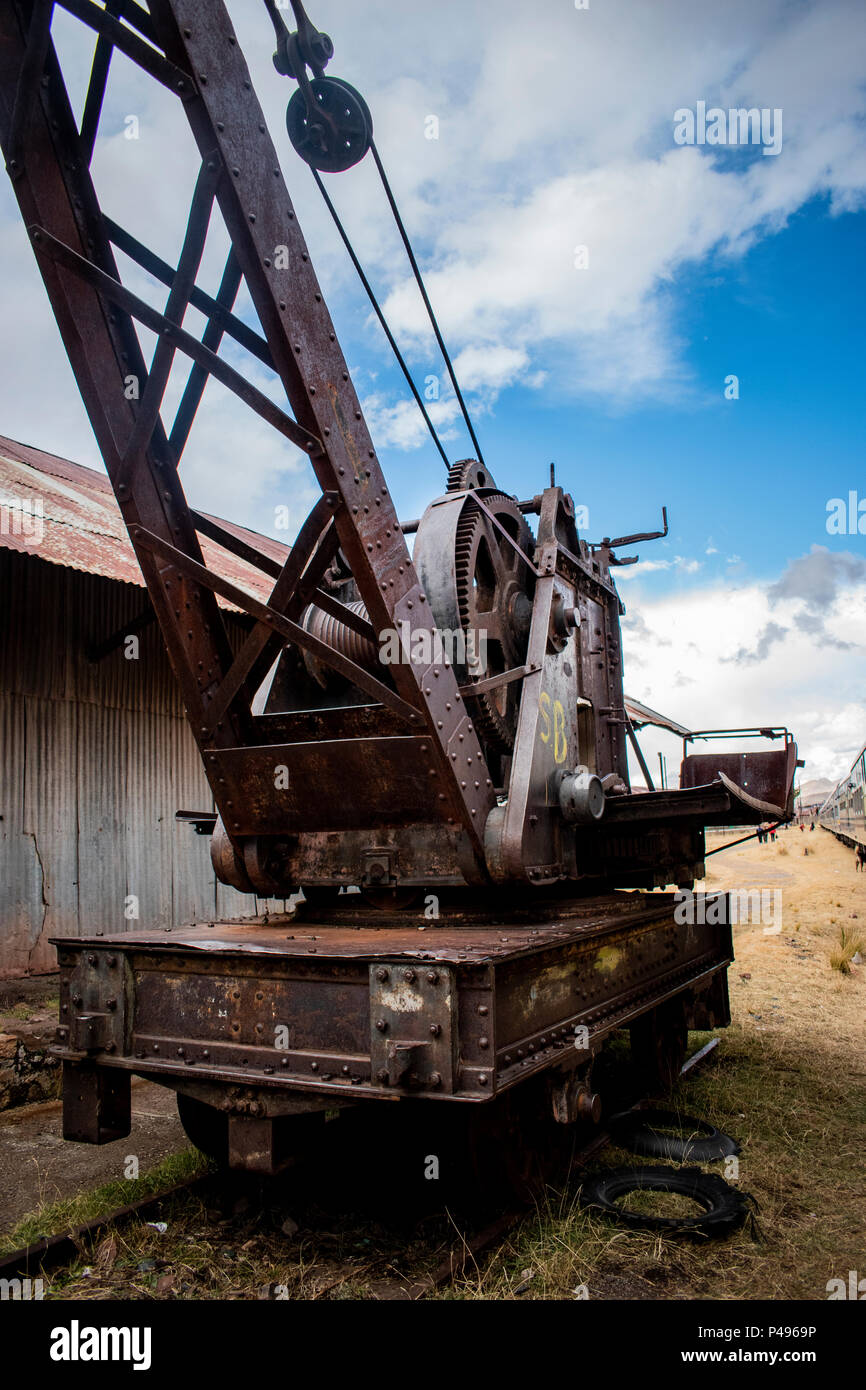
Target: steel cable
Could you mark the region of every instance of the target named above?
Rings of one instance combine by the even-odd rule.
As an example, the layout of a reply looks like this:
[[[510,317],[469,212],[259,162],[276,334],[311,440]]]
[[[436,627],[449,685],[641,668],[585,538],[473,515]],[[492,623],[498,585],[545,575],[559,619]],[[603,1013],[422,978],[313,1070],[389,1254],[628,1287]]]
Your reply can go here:
[[[357,273],[416,402],[421,412],[433,440],[447,468],[450,468],[450,462],[419,392],[376,297],[375,293],[363,269],[335,207],[329,196],[319,173],[314,167],[310,166],[316,183],[355,268]]]

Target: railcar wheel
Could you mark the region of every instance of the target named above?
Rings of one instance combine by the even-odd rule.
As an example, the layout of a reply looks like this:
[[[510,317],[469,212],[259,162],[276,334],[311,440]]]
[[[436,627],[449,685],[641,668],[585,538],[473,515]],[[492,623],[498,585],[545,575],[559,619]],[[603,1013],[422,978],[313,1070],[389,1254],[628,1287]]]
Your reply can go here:
[[[497,1201],[508,1200],[531,1202],[539,1196],[563,1164],[571,1145],[572,1127],[556,1123],[552,1115],[547,1087],[543,1082],[523,1085],[509,1091],[489,1104],[473,1108],[470,1118],[468,1141],[473,1181],[479,1192]]]
[[[178,1113],[186,1135],[195,1146],[221,1168],[229,1168],[229,1118],[227,1113],[188,1095],[177,1092]],[[321,1140],[325,1122],[325,1111],[318,1110],[314,1112],[277,1116],[273,1119],[274,1132],[275,1172],[308,1159],[316,1153]]]
[[[177,1107],[182,1126],[192,1144],[220,1167],[228,1167],[228,1116],[222,1111],[178,1091],[177,1096]]]
[[[678,1079],[686,1054],[688,1039],[684,1000],[680,995],[658,1006],[632,1024],[630,1028],[632,1062],[640,1089],[652,1092],[669,1093]]]
[[[570,1127],[559,1125],[552,1119],[545,1091],[529,1084],[530,1095],[523,1095],[526,1085],[489,1102],[467,1105],[431,1105],[429,1101],[408,1099],[386,1109],[377,1120],[377,1149],[390,1155],[387,1177],[389,1199],[393,1201],[397,1190],[406,1204],[473,1211],[498,1210],[515,1201],[529,1203],[541,1193],[567,1155],[571,1140]]]

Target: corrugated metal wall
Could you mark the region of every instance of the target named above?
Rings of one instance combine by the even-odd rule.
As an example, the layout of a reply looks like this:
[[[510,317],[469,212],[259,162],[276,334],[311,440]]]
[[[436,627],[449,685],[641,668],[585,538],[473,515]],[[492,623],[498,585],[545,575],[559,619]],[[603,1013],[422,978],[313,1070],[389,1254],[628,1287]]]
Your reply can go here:
[[[22,554],[0,549],[0,736],[3,745],[0,784],[0,977],[54,970],[56,961],[48,936],[104,933],[256,912],[256,901],[217,884],[210,865],[209,840],[174,820],[175,810],[212,810],[213,802],[156,623],[140,632],[138,660],[126,659],[122,647],[95,664],[87,660],[86,649],[114,634],[148,608],[145,589],[61,567]],[[124,915],[132,896],[138,899],[138,919]],[[235,639],[242,637],[240,622],[228,615]]]

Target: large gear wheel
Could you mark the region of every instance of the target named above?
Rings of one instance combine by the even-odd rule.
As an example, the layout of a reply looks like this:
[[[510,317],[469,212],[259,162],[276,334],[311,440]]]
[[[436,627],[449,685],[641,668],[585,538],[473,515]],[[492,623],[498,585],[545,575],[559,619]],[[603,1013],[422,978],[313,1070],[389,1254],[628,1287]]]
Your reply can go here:
[[[536,541],[514,499],[496,490],[479,493],[480,507],[470,494],[461,505],[429,508],[421,523],[415,545],[414,563],[430,600],[438,628],[448,631],[462,631],[466,640],[466,661],[455,660],[455,672],[461,685],[470,685],[524,664],[531,618],[533,577],[531,559]],[[516,680],[466,698],[466,711],[474,717],[482,741],[504,752],[513,748],[522,681]],[[507,536],[491,521],[488,511],[497,519]]]

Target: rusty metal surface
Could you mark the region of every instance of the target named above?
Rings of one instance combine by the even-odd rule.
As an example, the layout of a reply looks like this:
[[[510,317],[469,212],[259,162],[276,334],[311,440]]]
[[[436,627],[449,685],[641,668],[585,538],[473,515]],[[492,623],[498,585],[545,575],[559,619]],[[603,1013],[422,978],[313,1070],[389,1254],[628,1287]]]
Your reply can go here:
[[[0,547],[25,552],[51,564],[99,575],[141,588],[147,587],[107,476],[99,472],[0,436],[0,504],[10,508],[11,523],[0,529]],[[218,565],[227,578],[261,598],[267,598],[272,587],[261,571],[206,539],[201,544],[206,563]],[[277,564],[284,563],[289,548],[276,540],[256,534],[231,522],[213,518],[239,541],[246,541],[266,553]],[[23,527],[16,530],[14,519],[16,510],[22,515]],[[237,607],[220,598],[220,605],[240,612]],[[30,516],[36,517],[37,530],[30,524]]]
[[[653,726],[665,729],[681,737],[687,736],[689,732],[683,725],[663,714],[658,713],[642,703],[626,695],[624,699],[625,709],[634,728],[638,729],[645,726]]]
[[[431,631],[429,607],[421,590],[255,95],[226,10],[214,4],[205,23],[192,0],[153,0],[149,15],[136,12],[150,47],[93,6],[76,14],[178,97],[177,116],[191,126],[203,158],[176,270],[156,271],[172,285],[162,311],[122,285],[112,246],[120,246],[146,267],[155,262],[146,246],[102,215],[49,32],[50,12],[20,0],[7,12],[2,37],[2,135],[12,181],[108,472],[139,558],[200,747],[237,750],[241,760],[250,744],[250,708],[260,648],[231,660],[213,590],[245,607],[236,586],[226,593],[225,574],[205,566],[196,521],[183,496],[177,468],[205,375],[212,374],[286,437],[307,451],[321,488],[333,501],[334,531],[376,632],[404,623],[409,631]],[[483,764],[477,733],[465,717],[452,668],[409,661],[393,665],[377,688],[331,654],[330,662],[387,705],[391,685],[404,721],[427,734],[443,788],[436,816],[460,827],[481,873],[483,824],[494,797],[491,778],[457,781],[448,747],[456,737]],[[229,309],[242,281],[253,302],[264,334],[254,342],[260,357],[279,374],[294,412],[294,420],[212,350],[224,332],[240,340]],[[327,663],[330,649],[297,626],[302,596],[298,573],[290,584],[273,586],[266,607],[247,606],[259,623]],[[220,213],[232,243],[219,304],[203,295],[195,282],[210,216]],[[168,435],[159,416],[170,368],[178,350],[195,362],[175,428]],[[201,342],[180,327],[190,301],[209,318]],[[141,322],[159,335],[147,370],[134,326]],[[213,789],[228,834],[235,832],[218,778]],[[139,399],[123,392],[130,371],[142,387]],[[286,253],[286,266],[274,260],[274,246]],[[84,152],[92,150],[95,123]],[[270,633],[264,647],[274,656]]]
[[[212,1101],[214,1084],[233,1086],[242,1112],[263,1119],[280,1114],[285,1096],[333,1094],[357,1100],[415,1094],[431,1100],[483,1101],[547,1070],[567,1076],[587,1062],[606,1036],[675,994],[701,992],[732,958],[729,927],[677,925],[671,896],[622,895],[621,899],[549,904],[547,920],[484,924],[482,910],[470,908],[461,924],[421,930],[415,920],[377,929],[281,921],[269,926],[222,923],[182,931],[61,944],[61,1020],[56,1051],[63,1059],[139,1073]],[[587,1028],[576,1046],[575,1028]]]
[[[520,904],[503,902],[499,909],[483,906],[443,907],[445,923],[432,922],[420,911],[409,920],[404,912],[393,922],[387,914],[364,907],[358,895],[341,898],[321,915],[314,905],[300,922],[295,915],[269,916],[267,923],[241,921],[217,921],[155,932],[137,932],[82,938],[82,945],[119,946],[142,951],[262,954],[289,958],[316,954],[370,961],[385,955],[456,963],[462,959],[484,961],[536,950],[546,942],[596,934],[668,918],[671,910],[670,896],[647,897],[625,893],[578,899],[538,901]]]
[[[458,1002],[456,977],[454,970],[379,963],[370,965],[370,1016],[371,1028],[370,1061],[371,1075],[379,1084],[394,1087],[442,1089],[446,1092],[454,1091],[458,1029],[455,1025]]]
[[[0,548],[0,589],[9,596],[0,625],[0,744],[3,750],[4,799],[0,859],[0,978],[56,970],[56,953],[48,938],[171,925],[201,919],[204,913],[251,917],[263,909],[215,880],[206,841],[174,821],[179,806],[202,810],[212,805],[210,789],[179,698],[177,685],[155,622],[140,633],[139,660],[126,660],[122,646],[97,662],[88,659],[88,649],[117,631],[124,633],[149,600],[140,588],[50,564],[28,555]],[[124,903],[130,893],[137,897],[138,919],[124,920]],[[226,615],[232,640],[243,639],[242,619]]]
[[[81,1143],[104,1144],[125,1136],[130,1133],[131,1123],[130,1075],[125,1071],[95,1066],[85,1061],[67,1061],[63,1065],[63,1139]]]
[[[100,34],[103,58],[112,45],[175,96],[180,131],[191,131],[202,159],[193,195],[181,216],[176,267],[104,216],[90,172],[106,65],[94,64],[80,132],[50,35],[51,6],[10,0],[0,13],[0,139],[34,252],[175,671],[220,817],[213,863],[227,882],[276,896],[305,885],[312,899],[303,913],[251,925],[224,921],[60,944],[61,1014],[57,1051],[68,1065],[70,1126],[93,1143],[123,1118],[108,1076],[141,1072],[209,1105],[223,1088],[231,1159],[266,1172],[278,1162],[275,1118],[300,1097],[484,1101],[534,1075],[555,1073],[560,1115],[594,1107],[582,1073],[607,1035],[679,995],[695,1018],[722,1012],[716,986],[731,958],[730,928],[679,925],[668,896],[569,899],[575,878],[634,887],[690,883],[703,872],[703,827],[730,808],[733,796],[719,781],[641,797],[630,795],[626,737],[653,713],[623,697],[619,598],[613,579],[614,547],[668,532],[590,545],[578,535],[573,500],[553,481],[529,506],[498,492],[487,466],[462,460],[420,524],[415,569],[225,4],[162,0],[124,9],[124,25],[108,10],[67,0],[66,8]],[[210,375],[308,458],[321,491],[290,552],[189,509],[180,477],[183,450]],[[65,550],[70,564],[103,545],[116,569],[131,557],[105,488],[77,477],[87,491]],[[486,630],[494,652],[483,670],[437,654],[434,633],[446,626]],[[315,897],[338,883],[394,905],[417,884],[443,894],[442,913],[374,914],[350,894]],[[221,218],[231,246],[215,300],[195,284],[211,219]],[[291,413],[218,354],[224,336],[246,348],[281,381]],[[116,248],[169,289],[156,305],[120,281]],[[162,422],[168,379],[179,353],[192,363],[173,427]],[[230,642],[226,603],[248,614],[251,628],[239,650]],[[232,315],[242,290],[254,307],[261,335]],[[183,327],[190,304],[207,320],[201,339]],[[450,894],[460,882],[485,889],[486,902]],[[150,364],[144,363],[139,325],[157,338]],[[397,632],[402,656],[385,657],[378,644]],[[785,769],[796,754],[786,735]],[[142,390],[125,393],[130,372]],[[538,513],[536,536],[523,516]]]
[[[681,786],[686,789],[705,786],[717,780],[722,773],[750,798],[780,809],[783,814],[788,803],[793,782],[796,751],[791,744],[784,748],[758,752],[714,753],[689,754],[683,761],[681,772]]]
[[[125,25],[95,5],[68,4],[73,15],[99,33],[103,60],[114,47],[175,96],[178,129],[193,136],[202,159],[191,201],[178,209],[180,257],[173,267],[103,213],[90,169],[108,63],[94,63],[85,104],[85,129],[79,131],[50,33],[51,9],[29,0],[9,0],[0,24],[0,133],[13,186],[135,555],[145,577],[229,844],[213,860],[229,883],[284,897],[305,884],[367,882],[370,857],[379,856],[388,885],[497,882],[536,888],[586,876],[635,886],[693,880],[701,865],[707,800],[686,793],[661,805],[630,796],[626,736],[634,738],[622,685],[621,604],[612,577],[616,547],[667,534],[659,531],[589,544],[578,535],[573,500],[555,483],[524,505],[498,491],[487,464],[461,460],[421,521],[413,563],[227,9],[215,0],[204,23],[198,0],[159,0],[124,12]],[[181,485],[182,454],[210,375],[307,457],[322,493],[289,552],[189,509]],[[131,558],[105,492],[90,482],[80,539],[56,543],[78,564],[77,546],[104,544],[117,569]],[[443,627],[484,634],[492,650],[483,670],[414,647]],[[281,380],[291,415],[217,351],[225,337],[241,346]],[[210,222],[221,218],[231,246],[216,298],[196,284]],[[606,797],[615,823],[621,801],[645,803],[635,817],[653,825],[632,837],[588,823],[604,813]],[[173,426],[162,421],[167,383],[180,353],[193,363]],[[169,292],[146,300],[120,280],[118,249]],[[240,652],[233,650],[222,612],[228,602],[248,614],[253,626]],[[240,322],[232,307],[242,291],[252,301],[262,333]],[[183,327],[190,304],[207,320],[201,339]],[[397,631],[404,659],[383,656],[379,643]],[[145,364],[138,326],[157,336],[152,358]],[[534,537],[524,514],[540,516]],[[661,717],[633,704],[641,720]]]

